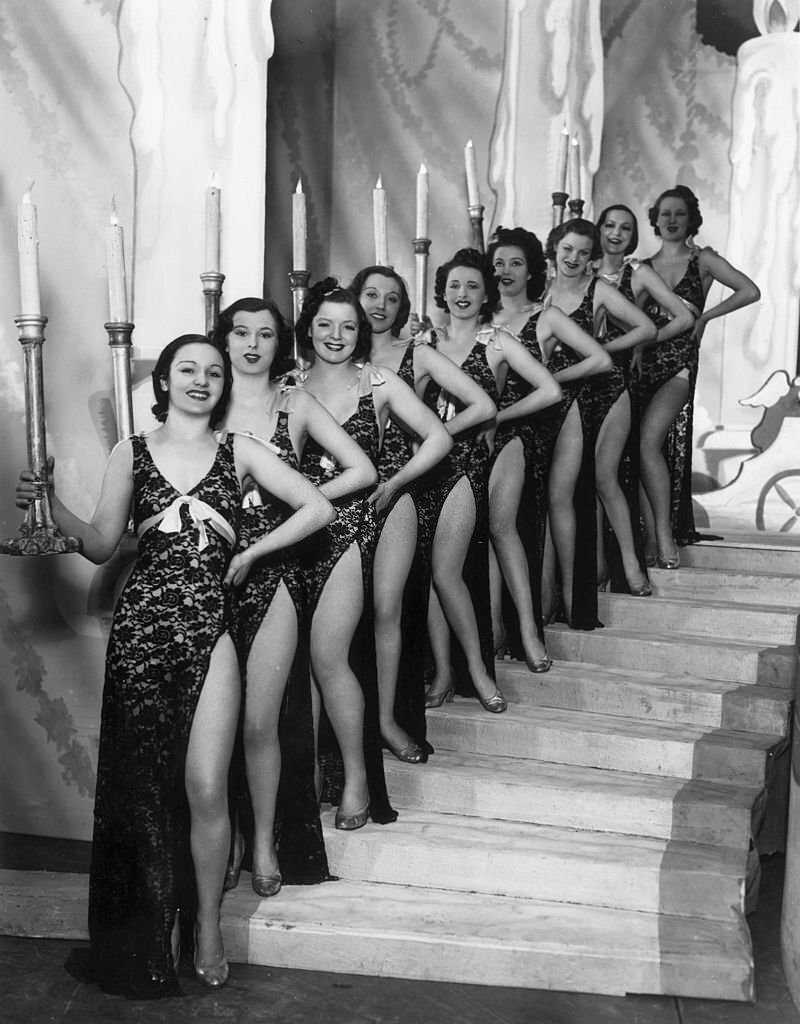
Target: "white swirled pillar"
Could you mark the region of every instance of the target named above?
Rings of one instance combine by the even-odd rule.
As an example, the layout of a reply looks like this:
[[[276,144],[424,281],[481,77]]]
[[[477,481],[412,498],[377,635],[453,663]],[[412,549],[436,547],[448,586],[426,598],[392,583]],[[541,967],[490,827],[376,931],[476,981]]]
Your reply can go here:
[[[796,372],[800,275],[800,183],[797,154],[800,150],[800,35],[794,31],[800,17],[800,0],[755,0],[753,15],[761,35],[746,42],[739,48],[732,116],[730,218],[725,257],[755,280],[762,292],[761,301],[723,319],[721,334],[721,377],[718,422],[726,429],[752,428],[757,421],[757,413],[740,405],[738,401],[756,389],[775,370],[786,370],[792,378]]]
[[[592,182],[599,163],[604,108],[603,57],[599,0],[507,0],[507,18],[505,59],[490,164],[490,182],[497,196],[493,226],[525,226],[544,240],[552,224],[551,193],[557,190],[559,145],[563,126],[579,141],[581,164],[580,197],[588,203],[584,215],[591,215]]]

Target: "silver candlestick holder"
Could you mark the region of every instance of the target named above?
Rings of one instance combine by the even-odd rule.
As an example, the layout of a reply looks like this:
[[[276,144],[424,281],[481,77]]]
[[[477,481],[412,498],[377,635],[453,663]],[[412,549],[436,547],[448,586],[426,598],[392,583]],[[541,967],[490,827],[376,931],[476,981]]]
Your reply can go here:
[[[308,293],[308,287],[310,279],[310,271],[295,269],[289,272],[290,285],[292,294],[293,322],[292,329],[292,355],[296,369],[301,377],[309,368],[309,363],[301,357],[296,332],[296,328],[302,309],[303,304]]]
[[[134,432],[132,400],[131,371],[132,335],[134,324],[129,322],[109,322],[104,325],[108,338],[108,342],[112,357],[112,363],[117,441],[131,436]]]
[[[472,240],[472,246],[481,253],[485,253],[485,246],[483,222],[484,208],[483,204],[477,204],[473,205],[469,205],[468,209],[471,226]]]
[[[82,545],[79,539],[63,535],[53,519],[50,502],[48,480],[42,358],[42,348],[44,341],[44,328],[48,318],[41,314],[23,314],[15,318],[23,351],[25,386],[26,427],[28,463],[39,492],[28,508],[17,537],[0,540],[0,553],[12,555],[45,555],[80,552]]]
[[[207,335],[216,328],[220,307],[220,301],[225,274],[217,271],[207,271],[200,274],[200,278],[202,282],[205,305],[205,330]]]

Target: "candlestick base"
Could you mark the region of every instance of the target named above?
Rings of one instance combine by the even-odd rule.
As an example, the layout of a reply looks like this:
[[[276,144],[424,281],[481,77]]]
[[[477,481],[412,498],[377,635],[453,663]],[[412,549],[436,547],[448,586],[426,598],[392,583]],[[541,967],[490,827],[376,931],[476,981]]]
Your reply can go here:
[[[5,539],[0,539],[0,554],[36,556],[71,553],[79,553],[82,549],[82,543],[79,539],[63,535],[54,525],[40,525],[26,520],[21,526],[19,535],[15,538]]]
[[[568,197],[568,193],[561,191],[556,191],[551,194],[552,202],[552,227],[558,227],[563,221]]]
[[[483,223],[484,206],[482,204],[468,205],[472,236],[472,246],[481,253],[485,253],[485,245]]]
[[[199,275],[202,283],[205,302],[205,331],[207,335],[215,329],[219,314],[220,300],[225,275],[217,271],[206,271]]]
[[[580,218],[583,216],[584,200],[575,198],[577,199],[570,199],[568,205],[570,214],[570,218]]]

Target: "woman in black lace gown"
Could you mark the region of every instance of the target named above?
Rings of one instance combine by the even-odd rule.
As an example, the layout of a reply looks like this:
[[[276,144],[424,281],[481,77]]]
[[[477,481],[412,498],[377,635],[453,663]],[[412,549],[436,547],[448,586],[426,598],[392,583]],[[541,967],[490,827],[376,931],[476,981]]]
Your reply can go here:
[[[370,815],[375,822],[389,822],[396,817],[387,796],[380,747],[374,663],[374,632],[371,627],[371,579],[378,518],[391,508],[396,496],[440,460],[451,444],[447,433],[403,381],[389,369],[378,370],[365,360],[371,340],[370,324],[355,294],[329,277],[309,290],[297,327],[297,340],[313,362],[304,385],[377,465],[381,438],[389,418],[402,423],[420,442],[414,454],[388,478],[379,482],[371,494],[364,492],[337,505],[337,521],[305,545],[301,555],[308,591],[312,672],[338,745],[344,779],[339,783],[330,767],[327,771],[332,791],[328,794],[338,805],[335,827],[350,830],[363,826]],[[338,467],[326,449],[309,443],[300,468],[315,484],[322,485]],[[358,675],[351,666],[351,645],[361,626],[352,656]]]
[[[536,414],[499,427],[495,439],[495,460],[489,484],[490,527],[494,552],[492,605],[494,644],[526,662],[532,672],[548,671],[552,663],[544,649],[541,607],[541,576],[547,512],[546,484],[549,462],[556,435],[553,429],[565,399]],[[497,279],[500,299],[492,321],[510,327],[533,358],[541,364],[563,345],[575,354],[574,370],[556,370],[555,378],[569,394],[571,374],[590,372],[596,346],[573,321],[554,306],[544,310],[541,300],[546,280],[546,264],[542,247],[535,235],[524,228],[497,228],[486,253]],[[509,368],[498,407],[503,411],[531,391],[531,383]],[[503,581],[508,599],[504,601]]]
[[[493,713],[505,712],[507,704],[495,681],[489,586],[489,485],[495,431],[505,430],[508,423],[527,417],[559,400],[561,391],[550,375],[507,328],[488,324],[497,301],[496,282],[485,256],[473,249],[464,249],[436,270],[435,293],[436,303],[450,314],[449,326],[435,329],[433,345],[484,389],[496,408],[508,373],[512,370],[528,383],[530,391],[499,411],[493,427],[461,432],[449,457],[425,483],[418,497],[422,550],[431,578],[428,625],[436,671],[427,698],[427,706],[438,707],[458,689],[461,694],[476,695],[484,708]],[[425,399],[446,423],[459,413],[462,403],[433,380],[426,390]],[[465,672],[455,670],[451,654],[451,630],[466,665]]]
[[[244,689],[242,740],[233,756],[232,788],[237,824],[225,888],[236,886],[247,834],[254,892],[264,897],[276,895],[282,883],[314,883],[328,877],[315,785],[315,757],[305,622],[305,591],[296,551],[283,550],[254,564],[245,585],[235,592],[232,631],[242,666]],[[253,436],[277,452],[286,464],[297,470],[308,438],[326,444],[341,470],[319,489],[331,502],[363,488],[374,478],[374,468],[364,453],[312,396],[281,370],[290,364],[291,330],[274,302],[257,298],[243,298],[221,311],[213,338],[231,355],[233,386],[225,421],[226,429]],[[239,549],[284,521],[290,510],[254,485],[247,489],[239,534]]]
[[[239,678],[235,650],[228,629],[227,586],[242,584],[253,561],[296,542],[330,521],[334,511],[326,499],[264,447],[247,438],[219,437],[212,428],[223,416],[232,381],[227,355],[201,335],[183,335],[165,347],[154,367],[155,413],[162,425],[151,433],[121,441],[110,456],[95,513],[88,524],[74,515],[54,496],[53,511],[61,530],[82,540],[84,556],[100,564],[113,553],[132,515],[139,542],[137,561],[117,603],[108,646],[102,708],[89,895],[90,949],[74,951],[67,966],[78,978],[135,999],[180,994],[176,969],[177,915],[180,910],[180,929],[193,945],[197,978],[215,988],[229,978],[219,925],[220,902],[229,845],[227,774],[239,709]],[[249,475],[296,511],[276,530],[234,556],[242,480]],[[23,480],[18,491],[18,505],[30,502],[36,486]]]
[[[651,594],[649,583],[641,583],[645,570],[639,503],[639,447],[638,410],[632,410],[631,394],[632,366],[638,371],[642,357],[642,348],[616,350],[615,344],[626,332],[626,327],[609,314],[601,326],[601,340],[614,359],[614,374],[624,385],[600,429],[596,451],[596,486],[611,530],[605,544],[605,559],[613,589],[622,589],[639,597]],[[626,205],[616,204],[602,211],[597,222],[603,254],[595,270],[601,279],[641,308],[658,304],[663,311],[654,343],[666,342],[692,329],[694,318],[689,309],[649,266],[631,256],[638,246],[639,237],[636,217]]]
[[[759,300],[761,292],[752,280],[709,247],[695,248],[692,241],[703,221],[697,198],[689,187],[679,185],[662,193],[649,211],[649,220],[661,242],[661,248],[646,261],[696,317],[693,327],[677,337],[643,352],[639,382],[641,473],[646,500],[643,504],[649,543],[658,566],[677,569],[679,563],[678,546],[696,542],[691,494],[693,401],[698,367],[700,342],[707,322]],[[733,292],[709,310],[704,309],[707,293],[715,280]],[[656,302],[645,309],[659,326],[667,319]]]
[[[594,629],[597,625],[597,532],[595,454],[597,440],[608,414],[625,389],[624,379],[615,368],[608,351],[603,350],[603,369],[579,388],[558,432],[549,477],[549,523],[560,572],[563,606],[567,623],[575,629]],[[574,217],[551,231],[547,245],[547,254],[555,270],[547,293],[546,304],[557,306],[593,338],[597,336],[602,317],[610,315],[628,328],[614,343],[614,349],[632,348],[655,336],[656,328],[646,316],[615,289],[594,277],[590,263],[601,255],[597,228],[589,221]]]
[[[374,623],[380,726],[383,742],[398,759],[416,764],[426,759],[430,749],[425,738],[425,667],[427,595],[417,551],[418,521],[412,489],[404,488],[379,518],[373,573]],[[351,284],[370,322],[372,333],[369,357],[373,365],[394,371],[420,397],[432,380],[447,390],[463,405],[461,412],[443,426],[451,437],[494,418],[494,406],[484,390],[429,344],[430,333],[417,332],[412,339],[399,336],[409,317],[410,303],[405,283],[391,267],[371,266],[359,271]],[[386,481],[401,471],[412,455],[415,436],[391,417],[384,428],[378,464],[379,481]]]

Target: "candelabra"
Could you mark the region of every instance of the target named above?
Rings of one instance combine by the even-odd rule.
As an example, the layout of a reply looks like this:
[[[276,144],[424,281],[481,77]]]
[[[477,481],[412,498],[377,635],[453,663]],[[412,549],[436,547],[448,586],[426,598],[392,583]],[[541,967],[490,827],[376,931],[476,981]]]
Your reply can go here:
[[[310,278],[310,271],[295,269],[289,272],[290,285],[292,294],[293,320],[292,354],[296,369],[301,375],[309,368],[309,364],[300,356],[296,330],[296,326],[302,310],[303,303],[308,292],[308,285]]]
[[[566,205],[568,197],[568,193],[561,191],[556,191],[552,193],[552,228],[558,227],[563,222]]]
[[[431,242],[430,238],[421,237],[413,239],[413,245],[415,256],[415,311],[421,324],[424,320],[427,312],[427,282],[429,253]]]
[[[218,319],[222,287],[225,277],[223,273],[216,271],[207,271],[200,274],[200,278],[202,282],[205,301],[205,330],[207,334],[214,330]]]
[[[128,322],[109,322],[104,325],[108,338],[108,342],[112,357],[112,364],[117,441],[130,436],[134,433],[131,379],[131,370],[132,334],[135,324]]]
[[[78,552],[82,549],[80,539],[63,535],[53,519],[49,498],[42,362],[42,348],[47,317],[40,314],[23,314],[15,318],[23,351],[25,382],[26,430],[29,467],[40,492],[29,506],[17,537],[0,541],[0,552],[12,555],[43,555]]]
[[[484,207],[481,203],[474,205],[469,205],[468,209],[472,232],[472,241],[473,247],[482,253],[485,252],[485,248],[483,222]]]

